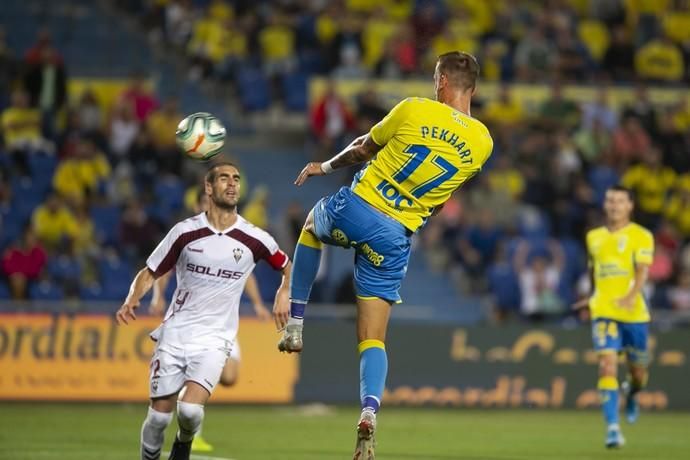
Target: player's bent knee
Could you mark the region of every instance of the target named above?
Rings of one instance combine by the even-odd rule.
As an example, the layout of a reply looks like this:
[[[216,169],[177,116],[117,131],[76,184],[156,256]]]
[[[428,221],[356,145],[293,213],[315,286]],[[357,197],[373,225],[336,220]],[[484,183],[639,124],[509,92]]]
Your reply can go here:
[[[202,422],[204,415],[204,406],[200,404],[178,401],[177,408],[178,420],[180,427],[185,428],[191,431],[196,431],[196,429]]]
[[[149,407],[146,422],[148,424],[152,427],[162,431],[172,422],[173,412],[162,412],[158,411],[152,407]]]

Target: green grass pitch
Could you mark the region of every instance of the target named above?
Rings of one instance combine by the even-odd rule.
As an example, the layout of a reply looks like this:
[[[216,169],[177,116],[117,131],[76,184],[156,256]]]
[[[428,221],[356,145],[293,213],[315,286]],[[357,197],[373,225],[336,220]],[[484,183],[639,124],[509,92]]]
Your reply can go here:
[[[604,425],[597,411],[491,411],[452,409],[404,409],[384,407],[379,419],[377,460],[438,460],[461,459],[469,460],[596,459],[644,459],[665,460],[690,458],[690,413],[643,413],[636,426],[622,425],[628,444],[619,451],[607,451],[603,446]],[[139,429],[145,413],[145,405],[0,403],[0,460],[37,460],[60,459],[87,460],[138,460]],[[213,453],[191,458],[199,460],[322,460],[351,458],[354,445],[354,427],[358,413],[356,408],[337,408],[324,414],[313,414],[295,407],[267,407],[211,405],[206,408],[205,438],[216,446]],[[174,433],[174,423],[166,434],[165,450],[169,449]]]

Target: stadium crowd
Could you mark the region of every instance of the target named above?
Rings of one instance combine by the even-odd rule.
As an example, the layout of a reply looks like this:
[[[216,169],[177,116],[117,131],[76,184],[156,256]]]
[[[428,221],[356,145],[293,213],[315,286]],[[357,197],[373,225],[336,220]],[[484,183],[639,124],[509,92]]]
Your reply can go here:
[[[431,64],[437,54],[457,48],[477,53],[485,81],[550,82],[550,95],[536,113],[527,113],[505,85],[496,99],[479,103],[472,114],[489,125],[496,146],[489,166],[463,189],[421,233],[416,245],[434,271],[450,273],[462,293],[490,296],[498,318],[516,315],[538,319],[566,314],[569,304],[586,291],[586,260],[582,241],[585,230],[602,222],[600,209],[606,187],[619,182],[633,189],[637,197],[636,220],[655,232],[657,251],[650,273],[652,306],[690,311],[690,97],[664,108],[651,101],[646,85],[690,82],[690,1],[550,1],[547,8],[537,11],[535,2],[475,1],[288,1],[274,2],[164,0],[148,2],[117,2],[143,17],[153,39],[187,51],[191,63],[189,77],[235,81],[246,68],[255,67],[274,84],[273,101],[284,98],[280,79],[295,73],[326,74],[336,78],[429,78]],[[171,135],[182,116],[174,99],[159,101],[138,76],[110,107],[105,107],[93,92],[85,91],[76,101],[68,98],[64,63],[46,34],[25,55],[4,45],[0,32],[0,129],[3,141],[0,151],[0,248],[2,255],[0,298],[118,300],[132,273],[172,221],[193,211],[200,171],[184,167]],[[333,147],[370,127],[387,112],[375,91],[366,89],[351,106],[333,89],[309,108],[312,131],[324,155],[333,153]],[[240,212],[258,225],[268,225],[265,189],[247,195]],[[575,103],[563,94],[561,83],[587,83],[599,87],[597,97],[586,103]],[[609,102],[608,84],[634,84],[636,101],[617,111]],[[293,239],[304,214],[298,206],[286,210],[286,231]]]

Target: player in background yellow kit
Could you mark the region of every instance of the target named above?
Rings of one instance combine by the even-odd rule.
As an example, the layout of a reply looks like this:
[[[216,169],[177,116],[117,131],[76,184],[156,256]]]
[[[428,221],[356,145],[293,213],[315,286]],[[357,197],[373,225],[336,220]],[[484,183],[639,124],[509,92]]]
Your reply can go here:
[[[451,52],[439,56],[434,75],[435,100],[423,98],[408,98],[401,102],[380,122],[326,163],[308,163],[295,182],[300,187],[310,176],[320,176],[351,165],[368,162],[356,175],[351,187],[342,187],[338,192],[319,201],[309,214],[295,250],[291,287],[291,305],[289,311],[274,311],[278,328],[286,328],[278,347],[281,351],[300,352],[303,346],[302,333],[304,312],[318,268],[323,243],[351,248],[356,252],[354,273],[358,308],[357,330],[360,358],[360,397],[362,412],[357,427],[356,460],[374,459],[374,433],[387,373],[387,357],[384,343],[391,305],[401,301],[398,291],[407,268],[410,252],[410,238],[450,197],[453,192],[480,170],[492,152],[493,142],[486,127],[470,115],[470,106],[480,68],[474,56],[461,52]]]
[[[594,290],[590,298],[577,306],[589,305],[592,321],[592,329],[594,348],[599,353],[599,373],[598,388],[601,394],[602,408],[607,426],[606,446],[610,448],[621,447],[625,442],[620,429],[618,414],[618,353],[625,353],[629,374],[624,385],[626,400],[625,404],[627,420],[632,423],[638,418],[639,410],[635,395],[646,385],[648,356],[647,351],[648,326],[650,321],[649,306],[642,292],[648,276],[648,268],[653,259],[654,241],[651,232],[630,220],[634,205],[631,191],[621,186],[613,186],[607,190],[604,205],[607,224],[587,232],[586,241]]]

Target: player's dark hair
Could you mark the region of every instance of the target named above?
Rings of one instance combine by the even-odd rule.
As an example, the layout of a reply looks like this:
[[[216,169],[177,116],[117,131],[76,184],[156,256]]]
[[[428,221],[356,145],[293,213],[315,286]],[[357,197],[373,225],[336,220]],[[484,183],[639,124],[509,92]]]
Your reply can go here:
[[[454,86],[463,90],[466,90],[475,88],[477,79],[480,71],[479,65],[475,57],[469,53],[458,51],[454,51],[442,54],[438,57],[439,73],[445,75],[449,82]]]
[[[622,192],[626,193],[629,199],[634,202],[634,195],[633,191],[629,188],[619,184],[618,184],[610,186],[607,190],[608,191],[613,191]]]
[[[238,169],[236,165],[229,161],[221,161],[216,163],[215,163],[208,168],[205,177],[205,182],[212,184],[215,182],[217,172],[217,168],[224,166],[229,166],[234,167]]]

